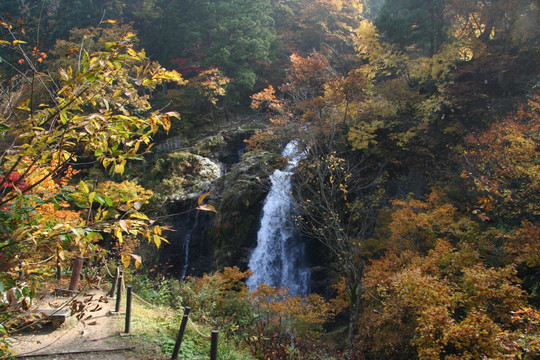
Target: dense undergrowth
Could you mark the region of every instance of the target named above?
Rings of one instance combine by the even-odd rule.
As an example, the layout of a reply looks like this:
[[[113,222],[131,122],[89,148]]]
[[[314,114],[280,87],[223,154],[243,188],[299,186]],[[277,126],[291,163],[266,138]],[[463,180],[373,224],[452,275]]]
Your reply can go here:
[[[225,268],[222,272],[218,272],[198,278],[189,278],[180,285],[178,280],[160,277],[150,281],[146,275],[136,274],[126,276],[126,280],[132,284],[135,293],[152,305],[140,309],[134,327],[134,333],[136,337],[159,346],[164,353],[171,353],[185,306],[191,307],[190,322],[181,350],[181,357],[187,359],[195,359],[204,358],[209,352],[210,341],[207,337],[212,329],[219,330],[219,359],[339,359],[339,353],[334,346],[324,340],[323,324],[333,317],[343,307],[343,303],[337,300],[328,302],[318,295],[310,295],[302,299],[300,296],[290,297],[286,291],[263,285],[251,294],[243,282],[250,272],[242,272],[235,268]]]

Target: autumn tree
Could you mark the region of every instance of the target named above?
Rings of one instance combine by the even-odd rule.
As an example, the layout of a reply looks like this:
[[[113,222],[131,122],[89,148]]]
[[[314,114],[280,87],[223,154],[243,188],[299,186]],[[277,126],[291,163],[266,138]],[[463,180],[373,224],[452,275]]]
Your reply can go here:
[[[501,121],[496,122],[487,129],[477,134],[472,133],[467,136],[466,141],[467,148],[464,154],[465,168],[462,175],[474,192],[472,196],[477,200],[471,204],[471,211],[485,221],[491,219],[507,223],[519,223],[524,220],[533,221],[539,217],[540,190],[539,186],[540,170],[538,162],[540,137],[540,96],[536,95],[513,116]]]
[[[438,240],[434,249],[423,255],[405,252],[399,255],[390,255],[373,263],[366,272],[366,285],[376,300],[366,297],[366,301],[370,303],[361,319],[363,326],[361,341],[364,347],[381,358],[406,355],[423,359],[459,359],[486,356],[493,358],[505,356],[534,356],[539,350],[527,335],[527,327],[515,314],[528,309],[523,291],[520,287],[515,268],[511,266],[496,268],[488,267],[480,261],[480,255],[467,243],[462,243],[456,248],[442,240]]]
[[[140,153],[149,149],[153,136],[160,128],[169,129],[172,117],[178,117],[177,113],[162,113],[152,110],[144,91],[149,92],[164,81],[184,83],[178,72],[164,70],[159,64],[149,62],[143,51],[137,50],[130,44],[134,33],[127,33],[121,39],[104,44],[106,49],[90,53],[82,47],[68,54],[76,57],[76,67],[58,68],[59,78],[55,83],[36,66],[45,56],[44,52],[29,48],[24,40],[1,40],[4,46],[10,46],[21,58],[15,65],[20,75],[3,81],[1,89],[2,105],[0,122],[2,129],[0,168],[0,242],[3,258],[0,280],[5,289],[24,284],[34,291],[41,280],[40,276],[47,276],[56,262],[60,263],[75,254],[87,257],[101,256],[103,252],[99,242],[104,239],[119,244],[124,251],[122,260],[127,265],[134,260],[140,265],[140,257],[131,255],[136,242],[145,239],[159,245],[163,239],[160,228],[140,210],[152,193],[132,182],[98,184],[94,179],[82,180],[74,184],[72,180],[80,158],[93,159],[111,174],[122,175],[129,161],[140,159]],[[50,98],[37,100],[36,94],[38,88]],[[2,311],[3,318],[11,314]]]
[[[330,1],[318,0],[314,1],[298,0],[272,1],[277,32],[282,44],[286,48],[288,53],[298,53],[304,56],[314,51],[323,52],[327,49],[339,50],[342,55],[349,53],[346,48],[351,46],[350,36],[362,18],[363,6],[362,1],[352,0],[334,0]]]
[[[474,358],[485,355],[495,358],[506,356],[522,356],[526,358],[538,353],[538,343],[527,332],[537,333],[538,329],[535,323],[538,312],[527,303],[527,295],[522,289],[515,262],[505,260],[501,247],[508,237],[515,237],[498,229],[487,229],[443,199],[438,192],[433,192],[425,201],[408,199],[394,202],[391,217],[375,231],[376,240],[365,244],[385,247],[384,256],[372,260],[366,268],[365,285],[367,290],[364,296],[364,310],[360,318],[360,332],[359,341],[365,352],[375,358],[404,357],[417,357],[423,359],[435,359]],[[518,231],[520,239],[524,240],[534,234],[535,230],[529,226]],[[518,243],[511,240],[513,247]]]
[[[390,42],[397,43],[403,48],[414,46],[430,55],[435,54],[445,39],[445,33],[447,24],[444,15],[446,0],[426,1],[421,0],[405,1],[386,0],[375,22],[376,26],[385,36]]]
[[[318,143],[313,143],[309,149],[308,158],[298,169],[293,190],[293,200],[299,211],[296,221],[303,234],[309,238],[318,240],[330,253],[330,258],[339,274],[344,277],[349,303],[349,314],[348,335],[349,347],[353,348],[353,340],[357,330],[358,315],[360,310],[365,263],[366,259],[362,251],[361,245],[372,231],[375,217],[374,205],[378,204],[373,189],[377,187],[377,182],[381,180],[381,175],[365,158],[350,156],[333,151],[327,152],[320,148]]]

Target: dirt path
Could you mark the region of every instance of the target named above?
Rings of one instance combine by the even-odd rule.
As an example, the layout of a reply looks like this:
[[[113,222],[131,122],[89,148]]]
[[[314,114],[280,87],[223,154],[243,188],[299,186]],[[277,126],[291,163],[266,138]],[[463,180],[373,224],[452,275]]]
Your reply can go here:
[[[57,360],[70,359],[143,359],[146,357],[139,357],[136,350],[107,351],[72,354],[61,354],[67,351],[79,351],[113,349],[124,348],[130,346],[128,338],[120,335],[124,332],[125,322],[124,312],[115,316],[110,313],[115,310],[115,300],[107,298],[106,293],[102,290],[91,290],[82,292],[74,298],[62,297],[57,297],[50,293],[40,300],[36,309],[73,309],[74,314],[56,329],[52,324],[44,324],[37,328],[29,329],[10,338],[12,346],[18,356],[27,359],[53,359]]]

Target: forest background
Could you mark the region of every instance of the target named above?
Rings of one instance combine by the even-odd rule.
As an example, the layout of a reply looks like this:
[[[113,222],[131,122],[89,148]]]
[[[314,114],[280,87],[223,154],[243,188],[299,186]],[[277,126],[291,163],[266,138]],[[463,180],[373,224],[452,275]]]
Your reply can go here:
[[[278,152],[290,139],[297,139],[308,155],[298,169],[292,196],[299,210],[297,224],[314,249],[314,260],[329,269],[326,288],[305,298],[281,296],[264,287],[249,295],[243,281],[248,274],[233,261],[221,261],[216,273],[184,282],[183,302],[196,304],[257,358],[327,358],[417,359],[535,358],[539,353],[540,293],[539,165],[540,109],[540,5],[535,0],[367,0],[182,0],[87,1],[67,0],[4,0],[0,5],[0,144],[0,293],[14,289],[17,300],[31,299],[58,267],[68,267],[73,255],[83,255],[95,264],[117,259],[126,267],[132,265],[155,278],[155,253],[167,240],[168,190],[184,186],[180,180],[168,188],[142,174],[158,174],[171,163],[148,162],[153,143],[176,137],[190,150],[212,155],[212,143],[205,150],[196,145],[202,131],[216,134],[234,125],[233,114],[257,114],[260,118],[247,141],[247,153]],[[216,240],[236,227],[234,212],[246,215],[254,206],[243,200],[232,206],[215,194],[198,198],[197,211],[217,212],[213,225]],[[17,328],[19,310],[2,304],[0,332],[4,335]],[[197,157],[180,155],[175,166],[196,173]],[[266,316],[255,316],[253,308],[264,308]]]

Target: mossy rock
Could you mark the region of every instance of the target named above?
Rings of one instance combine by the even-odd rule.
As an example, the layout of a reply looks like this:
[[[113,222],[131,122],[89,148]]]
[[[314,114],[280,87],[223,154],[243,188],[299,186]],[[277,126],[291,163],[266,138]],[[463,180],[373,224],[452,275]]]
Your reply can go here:
[[[260,150],[254,150],[243,155],[239,163],[232,167],[230,171],[218,181],[220,195],[216,205],[217,213],[212,231],[210,233],[210,239],[214,262],[216,267],[233,264],[238,265],[238,261],[242,262],[245,257],[244,253],[254,239],[258,228],[259,216],[266,196],[270,188],[271,184],[269,177],[276,169],[286,166],[286,160],[278,154]]]
[[[174,200],[185,199],[189,194],[200,193],[206,191],[210,184],[222,176],[222,171],[219,164],[207,158],[187,152],[175,152],[161,156],[157,159],[153,168],[150,172],[150,176],[156,183],[153,188],[155,193],[163,200]]]
[[[236,164],[220,181],[218,185],[222,190],[221,192],[219,208],[224,210],[220,217],[227,220],[230,219],[234,212],[243,212],[248,211],[251,207],[264,198],[269,190],[270,184],[269,176],[278,168],[285,166],[286,161],[280,156],[270,152],[260,150],[256,150],[247,153],[242,156],[240,163]]]

